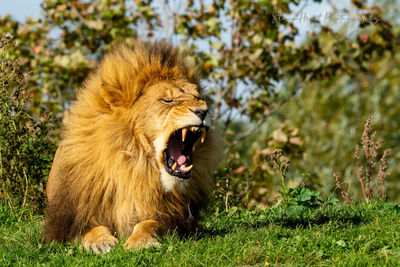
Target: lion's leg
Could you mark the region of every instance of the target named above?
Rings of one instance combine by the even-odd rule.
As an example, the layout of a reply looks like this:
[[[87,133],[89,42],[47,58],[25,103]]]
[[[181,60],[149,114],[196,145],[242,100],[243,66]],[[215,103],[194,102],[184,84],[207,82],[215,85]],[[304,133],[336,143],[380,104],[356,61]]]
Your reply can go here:
[[[146,248],[152,246],[157,246],[160,244],[155,236],[157,232],[159,232],[160,228],[160,224],[158,221],[154,220],[147,220],[139,223],[135,225],[132,235],[129,237],[125,244],[125,248]]]
[[[117,239],[112,235],[111,235],[110,231],[107,227],[103,226],[96,226],[92,228],[86,233],[81,237],[81,243],[86,250],[92,250],[94,253],[99,254],[106,253],[110,251],[112,246],[113,247],[117,244]]]

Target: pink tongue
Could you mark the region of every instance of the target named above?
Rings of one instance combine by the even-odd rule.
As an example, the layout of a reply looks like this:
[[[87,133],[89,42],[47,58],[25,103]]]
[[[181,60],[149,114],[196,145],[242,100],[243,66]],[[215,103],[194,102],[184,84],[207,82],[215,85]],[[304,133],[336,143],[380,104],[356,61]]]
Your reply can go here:
[[[177,161],[178,165],[183,165],[186,161],[186,157],[184,155],[180,155],[176,161]]]

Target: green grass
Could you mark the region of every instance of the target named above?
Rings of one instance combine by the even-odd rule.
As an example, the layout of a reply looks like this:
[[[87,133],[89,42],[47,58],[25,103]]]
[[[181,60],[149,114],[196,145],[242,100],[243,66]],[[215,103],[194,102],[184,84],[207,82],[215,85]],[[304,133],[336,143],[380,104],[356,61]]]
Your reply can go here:
[[[398,266],[400,262],[400,206],[393,203],[372,203],[367,205],[351,206],[333,206],[327,205],[313,209],[296,206],[281,206],[263,211],[250,211],[233,208],[230,212],[214,213],[203,222],[198,232],[183,238],[176,235],[170,235],[162,238],[162,248],[153,248],[136,251],[127,251],[123,249],[123,241],[107,255],[96,255],[85,251],[76,243],[43,245],[41,241],[43,216],[30,216],[28,210],[11,210],[3,206],[0,210],[0,266],[37,266],[41,265],[62,266],[136,266],[140,265],[147,266],[156,265],[169,266],[264,266],[268,262],[271,266],[280,265],[302,266],[306,265],[333,266]]]

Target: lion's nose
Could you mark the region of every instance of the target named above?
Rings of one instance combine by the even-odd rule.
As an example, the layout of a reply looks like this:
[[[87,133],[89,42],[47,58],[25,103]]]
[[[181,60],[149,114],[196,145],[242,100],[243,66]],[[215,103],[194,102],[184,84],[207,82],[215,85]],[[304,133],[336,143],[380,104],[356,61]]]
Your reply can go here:
[[[208,109],[197,109],[193,111],[202,121],[204,120],[208,112]]]

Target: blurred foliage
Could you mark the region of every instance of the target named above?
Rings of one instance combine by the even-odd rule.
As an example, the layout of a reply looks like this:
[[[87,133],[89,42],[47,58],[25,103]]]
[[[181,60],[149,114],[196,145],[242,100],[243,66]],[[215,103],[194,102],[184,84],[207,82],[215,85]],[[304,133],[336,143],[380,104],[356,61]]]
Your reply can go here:
[[[374,127],[388,148],[393,148],[387,167],[391,174],[386,180],[389,185],[387,194],[390,199],[398,199],[400,188],[395,182],[400,173],[400,165],[394,163],[400,158],[400,151],[396,146],[399,135],[399,50],[400,46],[398,12],[393,1],[376,1],[375,6],[367,6],[363,0],[352,1],[355,14],[346,9],[338,10],[337,18],[343,14],[357,23],[350,32],[345,22],[340,28],[320,25],[317,18],[305,22],[315,26],[304,43],[295,42],[299,32],[293,20],[287,19],[294,9],[301,10],[305,2],[295,0],[211,1],[175,0],[170,1],[152,0],[97,0],[93,1],[75,0],[43,0],[42,15],[39,19],[28,18],[25,22],[18,22],[6,14],[0,20],[0,33],[9,32],[16,37],[16,48],[10,57],[21,60],[22,72],[34,72],[25,82],[33,94],[31,114],[39,112],[40,102],[61,118],[87,74],[95,68],[99,60],[116,42],[130,42],[133,38],[151,39],[170,38],[183,46],[193,64],[199,67],[208,94],[215,104],[214,116],[225,135],[227,157],[225,166],[218,173],[220,187],[217,195],[228,196],[225,206],[233,199],[251,206],[265,206],[279,195],[280,174],[269,165],[267,158],[274,149],[280,149],[291,163],[287,174],[289,187],[304,186],[313,190],[322,190],[327,195],[335,190],[335,181],[331,175],[337,170],[355,192],[360,192],[356,180],[356,164],[352,158],[355,146],[361,136],[363,123],[370,114],[374,116]]]
[[[55,145],[49,138],[52,122],[48,113],[42,110],[38,113],[39,117],[35,118],[29,115],[27,109],[32,98],[30,92],[25,85],[26,74],[21,71],[20,62],[9,58],[13,46],[12,35],[7,35],[0,40],[0,201],[14,205],[23,206],[27,205],[35,210],[40,210],[44,207],[45,201],[45,182],[50,170],[53,154],[55,151]]]
[[[334,170],[340,170],[340,172],[351,185],[353,189],[359,186],[356,179],[357,175],[356,160],[352,158],[355,147],[359,142],[363,129],[364,122],[370,114],[374,114],[373,124],[380,138],[384,140],[384,149],[391,148],[393,152],[389,157],[389,171],[391,175],[387,177],[386,184],[388,189],[387,194],[389,199],[396,199],[400,190],[398,179],[400,172],[399,165],[395,163],[400,159],[400,152],[397,147],[399,136],[398,131],[400,122],[398,115],[400,111],[399,101],[400,97],[400,59],[399,54],[394,51],[385,51],[380,54],[373,52],[368,60],[364,61],[362,65],[354,64],[353,75],[347,73],[339,72],[330,79],[310,83],[305,86],[300,97],[288,104],[282,111],[291,114],[297,113],[295,117],[287,117],[291,124],[298,126],[306,144],[304,159],[298,162],[295,168],[310,169],[310,165],[314,172],[319,174],[322,179],[331,176]],[[326,179],[325,184],[327,192],[334,188],[334,180]],[[356,190],[359,194],[358,198],[362,197],[361,190]],[[371,37],[373,41],[375,32],[373,32]],[[395,49],[399,49],[398,43]],[[362,70],[363,66],[367,70]]]
[[[39,101],[44,98],[47,106],[54,112],[62,114],[64,109],[74,97],[76,92],[90,71],[94,69],[97,63],[113,43],[136,37],[136,28],[132,25],[143,25],[143,31],[147,30],[151,36],[153,27],[159,23],[151,8],[147,5],[146,1],[137,1],[134,9],[126,3],[131,1],[106,1],[102,0],[96,1],[87,1],[45,0],[41,4],[43,12],[43,18],[29,18],[23,23],[15,21],[7,14],[0,19],[0,31],[4,33],[9,32],[16,37],[17,50],[15,56],[22,60],[26,70],[33,70],[33,75],[29,78],[28,86],[35,94],[35,100]],[[147,28],[144,24],[148,21],[152,23]]]
[[[285,51],[285,46],[279,50],[285,57],[281,58],[280,67],[284,75],[280,81],[283,85],[274,98],[279,108],[274,112],[273,108],[263,113],[259,110],[258,115],[268,118],[267,122],[255,123],[255,127],[250,129],[248,139],[231,150],[230,157],[238,159],[243,155],[252,155],[255,161],[248,163],[249,156],[241,162],[250,173],[253,192],[249,197],[262,202],[272,201],[271,197],[278,189],[280,178],[279,171],[268,174],[266,158],[257,155],[269,154],[276,148],[283,148],[291,163],[287,176],[292,179],[289,187],[304,186],[322,191],[326,197],[335,191],[335,181],[331,176],[336,169],[345,177],[345,182],[358,200],[364,198],[357,177],[357,163],[353,156],[355,147],[361,138],[363,125],[369,114],[374,116],[373,124],[378,136],[384,140],[384,147],[381,153],[386,149],[391,148],[393,153],[389,155],[388,169],[390,174],[385,180],[387,190],[386,195],[388,199],[394,200],[398,199],[400,189],[397,180],[400,173],[398,162],[400,154],[397,144],[399,137],[398,129],[399,125],[400,71],[399,53],[400,49],[399,26],[394,20],[392,24],[384,20],[384,9],[368,7],[361,15],[359,27],[350,35],[345,27],[335,31],[326,26],[321,26],[321,32],[310,34],[306,42],[298,46],[292,45],[291,49]],[[283,125],[294,130],[296,143],[290,144],[292,131],[283,130]],[[370,13],[370,10],[380,11],[380,14]],[[258,166],[266,166],[260,173]],[[360,4],[359,8],[367,8]],[[338,190],[334,193],[339,197]]]

